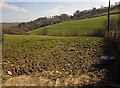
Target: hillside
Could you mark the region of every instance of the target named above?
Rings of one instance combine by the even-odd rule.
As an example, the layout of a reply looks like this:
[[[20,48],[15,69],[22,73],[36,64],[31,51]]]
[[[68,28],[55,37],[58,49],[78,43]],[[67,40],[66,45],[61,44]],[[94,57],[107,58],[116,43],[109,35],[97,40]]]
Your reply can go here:
[[[0,23],[1,26],[0,31],[2,31],[3,35],[4,33],[8,33],[9,30],[14,30],[12,29],[16,27],[21,23],[14,22],[16,23],[12,22],[14,23]]]
[[[41,17],[37,19],[38,18],[34,18],[36,19],[28,22],[18,23],[2,23],[3,28],[2,26],[2,28],[3,32],[1,33],[6,34],[25,34],[29,31],[34,30],[38,28],[40,28],[48,26],[55,24],[56,24],[68,21],[83,20],[81,19],[91,18],[103,16],[106,16],[107,14],[107,9],[108,9],[107,7],[97,8],[94,7],[94,8],[86,10],[81,11],[77,10],[71,15],[66,14],[62,13],[59,15],[51,16],[50,18],[48,17]],[[119,5],[113,5],[115,6],[111,6],[111,15],[114,14],[120,13],[119,8],[118,10]],[[79,35],[75,33],[74,33],[71,35]],[[64,35],[64,34],[59,33],[59,35]],[[67,35],[66,33],[65,36],[66,35]],[[69,35],[69,32],[68,34]]]
[[[104,7],[100,8],[94,8],[81,11],[80,10],[76,10],[73,14],[74,15],[70,15],[62,13],[60,15],[56,15],[49,18],[45,17],[36,19],[32,21],[26,22],[24,22],[18,25],[18,28],[24,28],[30,30],[28,31],[35,30],[37,28],[48,26],[55,24],[61,23],[62,22],[74,20],[78,20],[88,18],[92,18],[100,16],[107,15],[108,9],[107,7]],[[119,9],[119,5],[116,6],[115,4],[115,6],[111,6],[111,14],[114,14],[112,13],[117,14],[119,12],[118,7]]]
[[[32,31],[28,32],[28,34],[35,35],[56,35],[65,36],[74,35],[72,36],[77,35],[83,35],[95,33],[97,30],[102,29],[103,29],[103,24],[106,19],[107,21],[107,16],[101,16],[99,17],[91,18],[79,20],[71,21],[64,22],[57,24],[55,24],[53,25],[40,28],[37,29]],[[111,18],[116,18],[117,18],[117,20],[119,15],[117,14],[115,15],[111,15]]]
[[[17,26],[19,23],[1,23],[0,24],[2,24],[2,29],[5,30],[6,30],[13,27]]]

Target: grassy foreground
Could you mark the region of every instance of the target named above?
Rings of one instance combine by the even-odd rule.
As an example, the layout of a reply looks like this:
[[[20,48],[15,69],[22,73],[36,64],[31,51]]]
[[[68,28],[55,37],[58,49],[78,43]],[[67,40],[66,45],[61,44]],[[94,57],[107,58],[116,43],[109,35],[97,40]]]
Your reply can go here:
[[[102,29],[103,29],[103,24],[106,19],[107,21],[107,16],[100,16],[102,17],[98,17],[85,19],[80,20],[72,21],[63,22],[58,24],[53,25],[40,28],[37,29],[32,31],[28,32],[28,34],[35,35],[40,35],[44,34],[48,35],[52,35],[65,36],[78,35],[91,34],[96,32],[97,30]],[[115,15],[111,15],[111,18],[118,18],[119,15],[117,14]]]
[[[79,86],[90,84],[100,80],[103,76],[105,72],[104,73],[104,69],[99,70],[95,69],[92,65],[99,62],[98,57],[103,54],[101,47],[103,47],[103,40],[102,38],[92,37],[57,37],[43,36],[25,35],[4,35],[3,38],[3,77],[4,81],[8,78],[9,78],[22,75],[32,75],[37,76],[37,78],[41,77],[41,76],[46,78],[52,81],[53,84],[42,84],[39,82],[34,85],[81,85]],[[22,83],[22,86],[26,86],[25,81],[23,85]],[[60,80],[59,81],[59,82],[56,81]],[[73,80],[70,79],[72,78]],[[7,85],[10,83],[6,84]]]

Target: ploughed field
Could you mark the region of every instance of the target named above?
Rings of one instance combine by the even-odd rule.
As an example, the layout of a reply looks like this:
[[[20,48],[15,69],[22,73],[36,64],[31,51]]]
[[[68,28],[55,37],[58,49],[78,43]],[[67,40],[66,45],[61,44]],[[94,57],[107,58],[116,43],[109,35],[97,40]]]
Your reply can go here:
[[[99,64],[100,63],[99,58],[104,53],[103,51],[105,48],[103,44],[103,38],[95,37],[65,37],[45,36],[23,35],[4,35],[3,38],[3,60],[3,78],[5,85],[12,85],[12,83],[10,84],[6,84],[7,80],[9,80],[9,78],[11,78],[23,75],[27,76],[31,76],[37,79],[39,79],[39,77],[43,77],[45,79],[49,79],[49,81],[44,83],[45,82],[35,82],[32,84],[39,85],[44,85],[42,86],[49,85],[63,85],[61,86],[67,85],[77,85],[81,86],[96,83],[100,81],[103,79],[107,71],[104,69],[98,69],[94,67],[95,64]],[[25,81],[24,84],[19,84],[23,86],[26,85],[30,85],[33,83],[25,84]],[[14,82],[13,85],[17,85]],[[32,79],[32,80],[36,81],[33,79]]]

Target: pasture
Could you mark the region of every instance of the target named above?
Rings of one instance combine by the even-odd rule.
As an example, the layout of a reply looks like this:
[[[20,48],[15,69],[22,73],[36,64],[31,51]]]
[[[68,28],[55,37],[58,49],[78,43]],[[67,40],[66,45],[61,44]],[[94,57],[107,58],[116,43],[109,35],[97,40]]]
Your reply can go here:
[[[107,21],[107,16],[100,16],[102,17],[89,18],[80,20],[72,21],[63,22],[58,24],[55,24],[53,25],[40,28],[37,29],[32,31],[29,31],[28,34],[33,35],[51,35],[66,36],[70,36],[74,35],[72,36],[77,35],[77,36],[81,35],[92,34],[96,32],[97,30],[102,29],[103,29],[103,24],[106,19]],[[111,18],[118,18],[119,14],[115,14],[117,15],[111,15]]]

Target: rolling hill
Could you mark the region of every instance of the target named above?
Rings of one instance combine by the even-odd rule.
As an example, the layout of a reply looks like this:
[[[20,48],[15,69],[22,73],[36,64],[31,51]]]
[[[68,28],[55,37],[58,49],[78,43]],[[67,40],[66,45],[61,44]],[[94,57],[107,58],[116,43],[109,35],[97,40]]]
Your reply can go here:
[[[2,24],[2,29],[5,30],[6,30],[13,27],[17,26],[19,23],[1,23],[0,24]]]
[[[44,27],[36,29],[36,30],[29,31],[28,34],[33,35],[56,35],[61,36],[62,34],[62,36],[77,35],[81,35],[90,34],[96,32],[96,30],[103,29],[103,24],[106,19],[107,21],[107,16],[99,16],[101,17],[89,18],[80,20],[70,21],[64,22],[57,24],[56,24],[49,26]],[[111,15],[111,18],[116,18],[117,18],[117,20],[119,15],[117,14],[115,15]]]
[[[26,22],[24,22],[18,25],[19,28],[25,28],[29,30],[30,31],[35,30],[35,29],[43,27],[48,26],[55,24],[61,23],[61,22],[78,20],[89,18],[92,18],[102,16],[106,16],[108,12],[108,7],[104,7],[100,8],[96,8],[88,9],[80,11],[79,9],[77,10],[70,16],[66,14],[62,13],[59,15],[51,16],[51,18],[44,17],[36,19],[32,21]],[[118,8],[119,8],[119,5],[114,5],[116,6],[111,6],[111,10],[109,11],[111,11],[111,15],[114,14],[116,14],[120,12]]]
[[[14,28],[15,26],[16,28],[19,23],[17,22],[13,22],[11,23],[0,23],[0,34],[1,34],[9,30]]]

